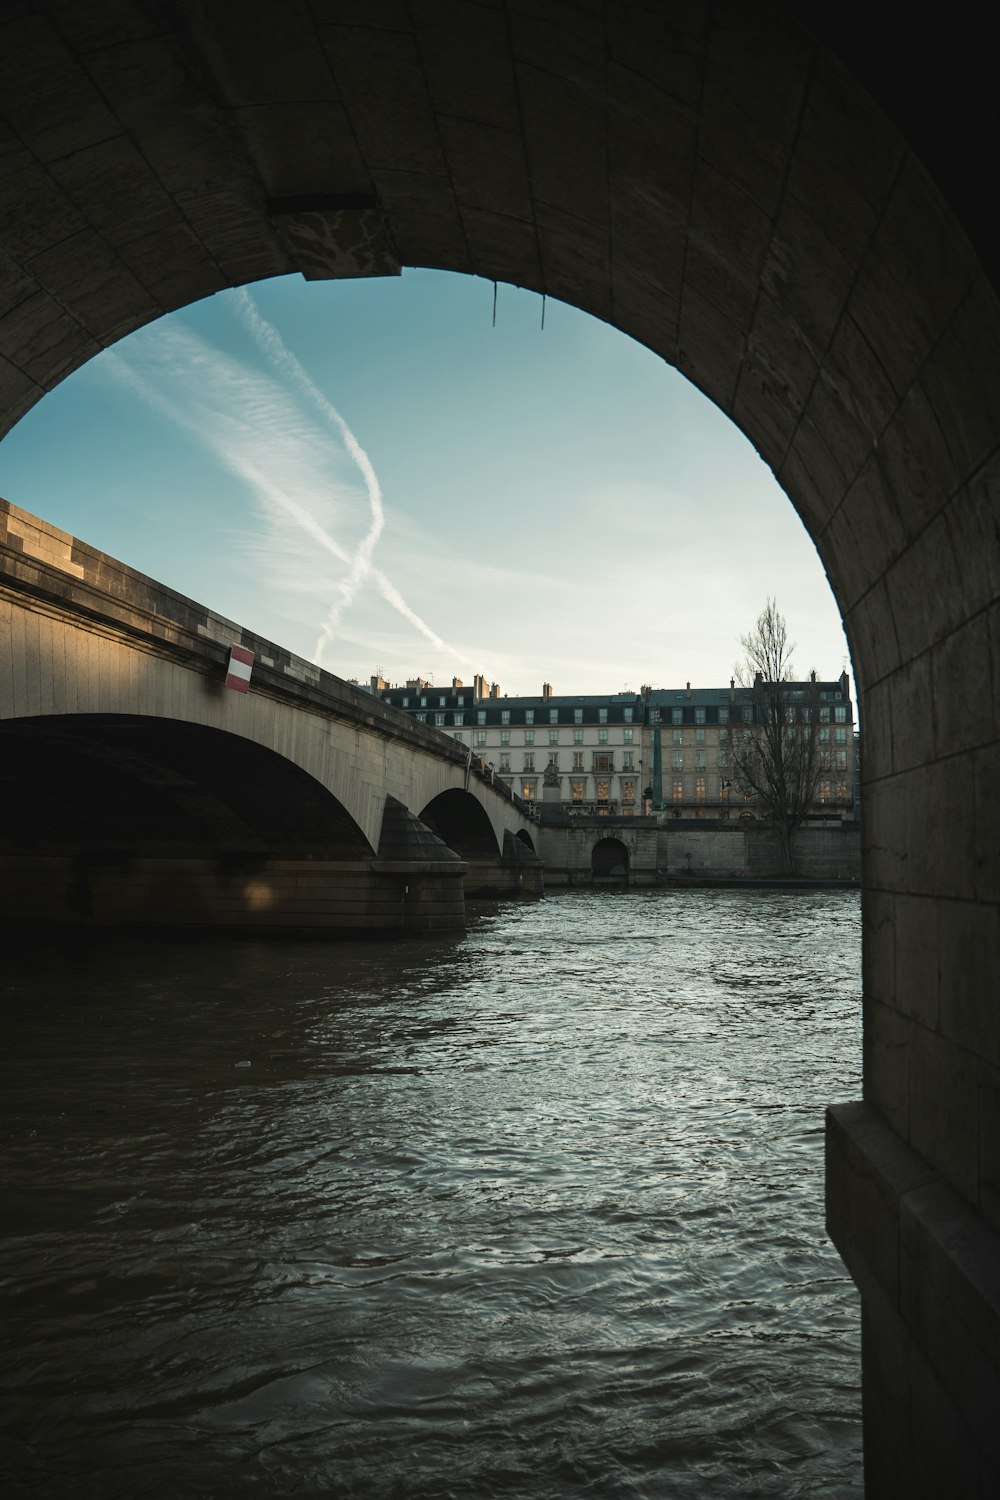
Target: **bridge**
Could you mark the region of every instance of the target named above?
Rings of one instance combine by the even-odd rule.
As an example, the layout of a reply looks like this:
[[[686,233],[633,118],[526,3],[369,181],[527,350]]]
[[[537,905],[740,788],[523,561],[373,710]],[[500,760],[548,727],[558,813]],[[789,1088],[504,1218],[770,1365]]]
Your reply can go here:
[[[341,934],[462,930],[465,895],[533,896],[542,892],[529,808],[481,772],[456,742],[7,503],[0,501],[0,738],[4,811],[0,840],[0,897],[5,918],[103,925],[139,924]],[[227,668],[233,644],[254,654],[249,691],[227,689]]]
[[[0,432],[97,351],[155,317],[223,288],[294,271],[313,279],[430,266],[518,283],[601,316],[678,367],[740,426],[779,480],[817,544],[850,638],[863,726],[864,1099],[828,1115],[828,1225],[863,1295],[866,1486],[870,1497],[1000,1494],[1000,1050],[996,997],[1000,968],[1000,574],[1000,243],[994,210],[996,21],[989,8],[958,0],[944,12],[785,0],[564,3],[251,0],[245,6],[107,1],[57,7],[27,2],[5,9],[2,31],[3,260],[0,264]],[[204,669],[202,732],[225,735],[239,714],[275,713],[274,741],[246,739],[263,755],[291,741],[287,673],[260,663],[269,708],[216,703]],[[132,647],[97,631],[91,651],[103,688],[86,696],[96,716],[122,709]],[[422,797],[395,761],[401,734],[358,731],[358,768],[378,741],[398,800],[412,812]],[[29,612],[15,663],[31,718],[47,716],[16,662],[56,644],[42,609]],[[381,850],[379,795],[348,815],[371,852]],[[182,644],[218,675],[224,647],[191,622]],[[155,671],[165,718],[173,702],[167,667]],[[457,760],[432,788],[465,790]],[[153,618],[143,641],[169,636]],[[320,739],[322,712],[303,715]],[[334,755],[330,778],[348,795]]]

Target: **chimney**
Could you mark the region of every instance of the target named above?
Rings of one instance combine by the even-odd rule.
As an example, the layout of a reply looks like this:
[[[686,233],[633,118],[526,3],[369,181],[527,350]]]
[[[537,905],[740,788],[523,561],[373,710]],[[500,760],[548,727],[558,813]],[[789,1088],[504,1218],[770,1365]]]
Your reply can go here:
[[[489,695],[490,699],[499,699],[500,695],[500,688],[499,684],[494,682],[490,686],[490,691]]]
[[[476,674],[473,679],[473,692],[475,700],[480,700],[486,698],[486,686],[485,679],[482,674]]]
[[[542,686],[542,695],[543,699],[550,699],[553,695],[553,690],[551,684],[545,682]]]
[[[464,685],[463,680],[453,677],[452,682],[452,690],[456,690],[462,688]]]
[[[686,695],[689,699],[691,695],[691,684],[689,680],[686,684]]]

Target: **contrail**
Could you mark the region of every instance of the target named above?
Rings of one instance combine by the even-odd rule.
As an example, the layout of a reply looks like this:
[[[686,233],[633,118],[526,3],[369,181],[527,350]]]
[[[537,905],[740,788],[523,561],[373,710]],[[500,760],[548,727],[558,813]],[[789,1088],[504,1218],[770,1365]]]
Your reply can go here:
[[[350,564],[350,554],[338,544],[308,510],[271,482],[230,447],[188,417],[121,356],[105,349],[102,364],[114,379],[138,396],[149,406],[212,451],[225,467],[283,510],[310,536],[339,561]]]
[[[234,304],[242,321],[272,366],[290,379],[339,433],[346,449],[362,474],[369,500],[371,516],[369,530],[356,549],[349,573],[340,585],[341,600],[332,608],[322,629],[314,655],[317,665],[324,645],[333,640],[343,614],[350,605],[365,578],[371,576],[383,598],[435,646],[470,665],[470,659],[446,643],[410,606],[384,573],[371,565],[374,551],[385,525],[381,487],[371,460],[342,415],[316,385],[294,354],[288,349],[277,330],[264,318],[248,290],[240,287],[233,292]]]

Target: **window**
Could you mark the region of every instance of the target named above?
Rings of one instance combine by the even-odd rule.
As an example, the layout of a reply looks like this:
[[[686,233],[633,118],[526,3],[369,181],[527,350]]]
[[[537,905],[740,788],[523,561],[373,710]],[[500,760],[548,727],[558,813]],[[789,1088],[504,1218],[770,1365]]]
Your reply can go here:
[[[410,704],[409,696],[403,696],[401,702],[403,708],[409,708]]]
[[[847,709],[845,705],[840,705],[835,707],[834,712],[835,721],[838,723],[846,723],[847,719]]]
[[[462,734],[455,734],[454,737],[455,742],[460,745],[464,745],[464,738]]]
[[[838,750],[836,753],[836,767],[839,769],[846,769],[847,761],[846,751]]]
[[[574,708],[574,724],[582,724],[583,720],[583,710],[580,708]]]
[[[695,761],[696,769],[704,769],[706,766],[706,752],[703,750],[696,751]]]
[[[534,761],[534,756],[533,752],[525,752],[523,768],[525,772],[532,772],[535,770]]]
[[[476,721],[478,725],[485,725],[487,720],[487,715],[485,710],[477,710]]]
[[[506,725],[510,723],[511,719],[510,709],[501,710],[501,723]]]
[[[584,769],[584,757],[582,751],[575,751],[573,754],[573,770],[575,771]]]
[[[821,706],[819,710],[819,719],[821,723],[828,723],[830,720],[830,710],[828,706]]]
[[[828,744],[830,740],[830,732],[829,728],[821,727],[818,732],[818,736],[821,744]]]
[[[695,784],[695,797],[697,802],[704,802],[706,794],[706,778],[697,776]]]
[[[598,744],[608,744],[608,731],[605,727],[598,730]]]
[[[571,800],[575,803],[582,803],[584,799],[585,783],[580,780],[575,780],[571,782]]]
[[[530,725],[534,723],[534,710],[530,709],[525,709],[525,724]]]
[[[604,724],[608,723],[608,708],[599,708],[598,717],[599,723]]]
[[[706,720],[706,711],[704,707],[695,707],[695,724],[705,724]]]
[[[609,796],[609,791],[610,783],[606,780],[599,780],[597,783],[597,801],[600,803],[607,803]]]
[[[574,729],[573,734],[573,744],[583,744],[584,733],[582,729]]]
[[[485,730],[475,730],[475,744],[476,748],[481,748],[486,746],[487,740],[487,735]]]
[[[838,727],[835,730],[835,739],[837,744],[840,745],[846,744],[847,740],[847,733],[846,728]]]
[[[559,759],[558,754],[550,753],[549,762],[557,770],[559,766]]]
[[[652,724],[656,724],[660,723],[661,717],[660,710],[656,708],[651,708],[649,712],[649,722]]]
[[[846,803],[848,799],[847,785],[846,781],[839,780],[836,784],[836,801]]]
[[[831,783],[827,780],[820,781],[820,801],[823,805],[829,803],[831,799]]]
[[[594,760],[593,769],[595,773],[604,774],[610,774],[614,769],[614,760],[613,753],[606,753],[594,752]]]
[[[721,767],[728,767],[730,764],[730,757],[728,749],[720,748],[718,754],[718,765]]]
[[[729,732],[728,728],[720,727],[718,734],[718,740],[720,745],[728,743],[729,739]]]
[[[630,770],[634,769],[634,764],[633,760],[634,752],[631,750],[626,750],[623,755],[623,769]]]
[[[559,742],[559,734],[558,729],[550,729],[548,733],[548,740],[550,745],[557,745]]]
[[[744,706],[742,709],[742,719],[744,723],[751,723],[753,716],[752,706]]]
[[[534,745],[534,729],[526,729],[524,732],[524,745]]]
[[[672,744],[675,746],[681,746],[683,743],[683,731],[680,729],[674,729],[672,732]]]
[[[502,746],[511,744],[511,731],[508,729],[502,729],[500,732],[500,743]]]
[[[442,712],[436,712],[434,715],[435,726],[440,727],[444,726],[445,720],[445,714]]]
[[[623,803],[633,804],[635,800],[635,784],[633,780],[622,780],[622,799]]]
[[[718,720],[719,724],[727,724],[729,721],[729,708],[724,706],[718,708]]]
[[[500,768],[501,772],[509,772],[511,768],[510,763],[510,751],[502,751],[500,754]]]
[[[788,724],[793,724],[796,722],[797,712],[794,706],[788,706],[785,711],[785,719]]]
[[[634,731],[630,728],[623,729],[623,740],[626,745],[630,745],[633,743],[634,735]]]
[[[704,745],[706,741],[706,732],[704,728],[697,728],[695,731],[695,741],[696,745]]]
[[[443,709],[446,705],[446,696],[440,696],[438,706]]]
[[[534,779],[529,779],[521,781],[521,795],[523,800],[530,802],[535,800],[535,793],[536,783]]]
[[[629,724],[633,722],[633,709],[630,707],[626,707],[623,711],[623,718],[625,723]]]
[[[671,712],[671,720],[673,724],[683,724],[683,710],[679,708],[674,708]]]
[[[672,755],[672,765],[673,769],[678,770],[683,768],[683,753],[680,751],[674,751]]]
[[[558,724],[558,716],[559,712],[558,709],[549,709],[549,724]]]
[[[683,780],[676,776],[673,780],[673,801],[680,803],[683,799]]]
[[[464,725],[465,714],[457,712],[453,714],[453,723],[456,725]]]

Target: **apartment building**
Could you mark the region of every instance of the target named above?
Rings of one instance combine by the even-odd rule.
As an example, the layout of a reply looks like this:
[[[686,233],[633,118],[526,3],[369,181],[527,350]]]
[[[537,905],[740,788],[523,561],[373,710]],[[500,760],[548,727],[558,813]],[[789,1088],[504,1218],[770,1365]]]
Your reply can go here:
[[[725,688],[642,689],[639,693],[557,696],[547,683],[538,697],[502,695],[499,686],[478,676],[469,685],[455,678],[447,689],[418,678],[396,687],[374,675],[371,692],[457,739],[527,802],[542,801],[544,780],[570,812],[628,815],[652,811],[662,817],[706,818],[754,817],[754,809],[736,785],[732,761],[734,742],[754,724],[754,690],[731,684]],[[846,672],[839,679],[788,684],[790,710],[800,721],[816,716],[821,770],[814,812],[821,815],[853,818],[855,803],[854,723]]]

